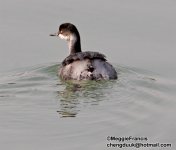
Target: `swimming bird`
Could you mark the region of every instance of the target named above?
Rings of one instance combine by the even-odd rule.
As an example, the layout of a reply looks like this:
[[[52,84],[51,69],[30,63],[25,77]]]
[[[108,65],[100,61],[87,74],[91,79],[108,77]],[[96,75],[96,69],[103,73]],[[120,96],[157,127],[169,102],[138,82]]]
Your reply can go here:
[[[113,66],[108,62],[107,61],[105,55],[98,52],[87,51],[83,52],[82,53],[81,46],[81,42],[80,35],[75,25],[74,25],[70,23],[64,23],[60,25],[59,30],[58,32],[54,34],[50,34],[50,36],[58,36],[62,39],[66,40],[68,43],[69,55],[63,60],[62,65],[58,73],[62,80],[104,80],[117,79],[117,73]]]

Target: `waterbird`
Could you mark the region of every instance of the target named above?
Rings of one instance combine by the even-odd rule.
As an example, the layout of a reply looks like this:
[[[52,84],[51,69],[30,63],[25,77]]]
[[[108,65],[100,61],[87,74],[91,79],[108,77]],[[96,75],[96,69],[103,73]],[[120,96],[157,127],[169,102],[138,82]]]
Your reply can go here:
[[[76,26],[71,23],[64,23],[59,26],[59,31],[53,34],[50,34],[50,36],[57,36],[67,41],[68,44],[69,54],[63,61],[61,66],[58,72],[58,75],[64,80],[106,80],[117,79],[117,73],[115,69],[107,60],[105,55],[98,52],[88,51],[86,51],[82,52],[81,47],[81,40],[80,35],[76,27]]]

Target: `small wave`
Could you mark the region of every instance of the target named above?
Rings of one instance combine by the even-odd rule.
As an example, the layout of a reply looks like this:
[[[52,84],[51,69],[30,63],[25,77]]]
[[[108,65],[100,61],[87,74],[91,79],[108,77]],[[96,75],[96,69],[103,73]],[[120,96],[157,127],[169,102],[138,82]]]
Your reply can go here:
[[[111,106],[117,105],[118,109],[121,110],[119,107],[124,105],[128,106],[132,103],[139,108],[143,107],[143,112],[147,111],[153,107],[157,110],[166,103],[169,91],[169,83],[157,74],[155,73],[137,68],[128,67],[120,65],[114,65],[116,68],[119,76],[118,80],[108,81],[99,81],[71,82],[64,82],[59,79],[57,75],[59,64],[53,63],[49,64],[26,68],[27,69],[21,69],[1,75],[0,82],[0,99],[10,97],[14,99],[19,99],[21,98],[31,100],[34,98],[42,101],[42,99],[53,99],[57,107],[56,113],[57,111],[61,117],[75,117],[79,112],[85,108],[92,106],[96,106],[100,104],[105,101],[107,106]],[[130,116],[130,111],[128,111],[128,115]],[[141,114],[142,113],[137,111],[137,112]]]

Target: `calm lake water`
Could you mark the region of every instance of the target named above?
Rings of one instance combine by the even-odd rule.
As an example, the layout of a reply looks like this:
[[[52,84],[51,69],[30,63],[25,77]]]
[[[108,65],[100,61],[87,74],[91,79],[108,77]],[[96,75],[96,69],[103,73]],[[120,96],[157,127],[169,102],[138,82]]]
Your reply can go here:
[[[175,17],[176,9],[176,2],[172,0],[152,0],[142,1],[136,0],[132,1],[128,0],[124,1],[116,0],[104,1],[96,0],[92,2],[77,0],[74,1],[68,0],[63,1],[35,0],[26,1],[18,0],[11,1],[7,0],[1,2],[0,11],[0,16],[1,20],[0,27],[0,119],[0,149],[5,150],[66,150],[70,149],[77,150],[95,150],[118,149],[118,148],[108,148],[106,144],[113,143],[119,144],[120,142],[107,140],[107,136],[124,137],[147,137],[148,141],[142,141],[142,143],[170,143],[173,147],[161,148],[138,148],[156,150],[161,149],[165,150],[170,149],[175,150],[176,138],[175,134],[176,130],[176,91],[176,51],[176,21]],[[117,71],[119,76],[118,80],[106,81],[62,82],[57,76],[57,72],[63,59],[68,55],[67,46],[65,42],[56,38],[49,37],[49,34],[57,31],[59,25],[64,22],[72,22],[77,26],[82,38],[82,49],[87,50],[98,51],[105,54],[108,60],[113,64]],[[136,141],[127,141],[126,143],[132,142],[136,143]]]

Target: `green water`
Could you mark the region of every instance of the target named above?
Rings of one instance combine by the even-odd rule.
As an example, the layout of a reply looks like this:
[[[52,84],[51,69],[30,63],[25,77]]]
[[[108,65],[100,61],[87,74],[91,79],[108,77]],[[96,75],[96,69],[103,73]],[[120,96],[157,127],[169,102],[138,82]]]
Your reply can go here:
[[[175,137],[172,133],[174,129],[175,119],[174,115],[176,102],[175,104],[174,98],[175,94],[172,90],[176,86],[172,82],[154,73],[145,70],[116,65],[118,71],[119,79],[111,81],[98,81],[70,82],[63,82],[57,77],[58,64],[49,64],[47,65],[33,67],[16,71],[1,75],[0,96],[0,116],[1,124],[0,129],[1,137],[1,146],[5,149],[11,149],[15,147],[15,149],[59,149],[80,149],[106,149],[108,141],[106,140],[107,136],[145,136],[153,143],[156,141],[175,144]]]

